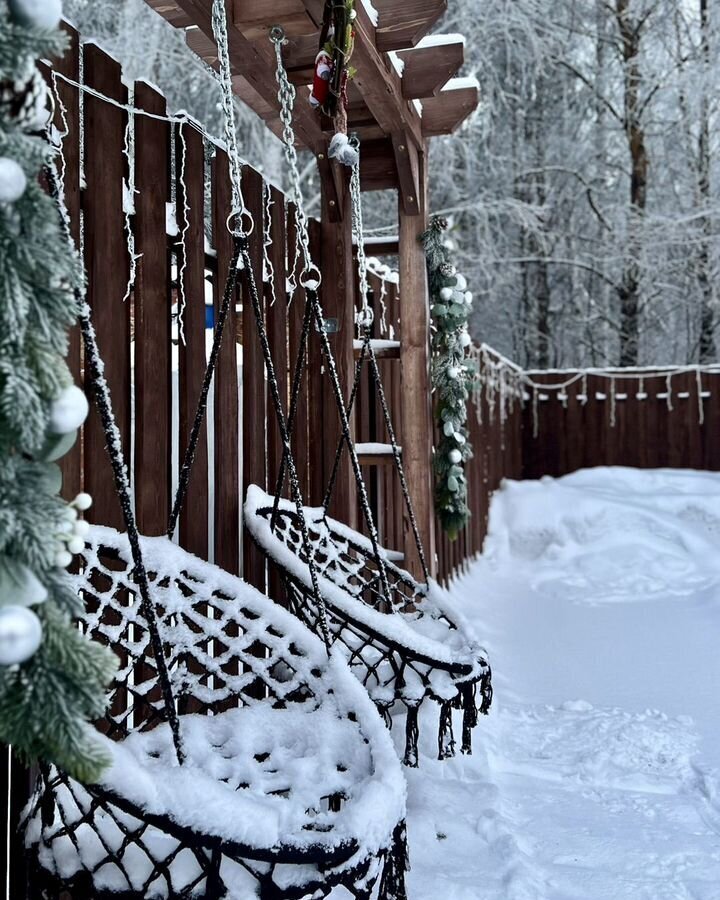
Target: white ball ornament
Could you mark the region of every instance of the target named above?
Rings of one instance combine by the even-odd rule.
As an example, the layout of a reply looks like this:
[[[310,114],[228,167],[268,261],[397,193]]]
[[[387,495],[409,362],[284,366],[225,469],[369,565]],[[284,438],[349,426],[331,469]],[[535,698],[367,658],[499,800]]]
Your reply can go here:
[[[440,291],[440,298],[444,301],[448,301],[452,299],[453,295],[453,289],[449,287],[443,287]]]
[[[453,366],[448,368],[447,373],[449,378],[453,379],[457,379],[459,375],[459,369]]]
[[[59,26],[62,15],[62,5],[61,0],[8,0],[8,9],[14,21],[20,25],[42,29],[54,29]]]
[[[55,556],[54,563],[59,568],[67,568],[72,561],[72,555],[68,551],[63,549],[58,551]]]
[[[463,331],[459,336],[459,340],[461,347],[465,348],[469,346],[472,342],[472,338],[467,331]]]
[[[8,666],[19,665],[33,656],[40,646],[42,639],[42,626],[40,620],[34,612],[26,607],[10,605],[0,608],[0,666]]]
[[[0,157],[0,204],[7,204],[16,202],[22,196],[26,189],[27,185],[27,179],[23,170],[19,164],[13,159],[8,157]]]
[[[89,410],[89,404],[83,391],[75,385],[71,385],[63,390],[50,406],[50,417],[48,427],[53,434],[68,434],[77,430],[83,423],[87,417]]]
[[[85,548],[85,542],[82,537],[78,536],[73,536],[67,543],[67,547],[68,551],[72,554],[78,554],[82,552]]]
[[[92,498],[90,494],[81,491],[73,500],[72,505],[78,510],[85,511],[91,507],[92,503]]]
[[[450,462],[454,464],[458,464],[462,461],[462,456],[459,450],[453,449],[448,454]]]
[[[456,289],[461,291],[465,291],[467,287],[467,282],[464,276],[460,272],[456,276],[456,280],[455,285]]]
[[[79,519],[73,523],[73,533],[79,537],[83,538],[90,532],[90,527],[89,523],[84,520]]]

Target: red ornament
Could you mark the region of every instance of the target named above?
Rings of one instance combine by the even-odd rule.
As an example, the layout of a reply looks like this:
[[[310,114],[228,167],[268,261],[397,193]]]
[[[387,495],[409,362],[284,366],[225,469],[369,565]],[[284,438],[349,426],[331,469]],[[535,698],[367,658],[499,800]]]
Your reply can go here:
[[[310,104],[314,107],[322,106],[325,102],[329,93],[329,86],[332,75],[333,66],[331,57],[326,51],[322,50],[316,56],[312,90],[310,97]]]

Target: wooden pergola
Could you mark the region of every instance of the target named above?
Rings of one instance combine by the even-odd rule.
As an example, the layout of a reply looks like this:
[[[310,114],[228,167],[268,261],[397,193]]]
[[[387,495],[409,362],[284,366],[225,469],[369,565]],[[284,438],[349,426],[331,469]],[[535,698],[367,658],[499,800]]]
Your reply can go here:
[[[361,140],[361,185],[363,191],[396,190],[398,198],[398,236],[383,243],[382,252],[398,256],[402,333],[398,357],[403,388],[402,421],[397,428],[412,497],[431,570],[436,568],[431,456],[433,439],[429,378],[429,310],[424,255],[418,239],[426,224],[427,184],[426,154],[428,138],[452,133],[477,108],[478,88],[472,79],[453,78],[464,63],[464,42],[461,35],[428,35],[448,6],[445,0],[364,0],[357,0],[352,67],[357,70],[348,88],[348,129]],[[282,55],[297,93],[294,125],[298,144],[316,155],[322,190],[323,304],[327,316],[337,319],[338,330],[333,337],[338,368],[346,388],[352,381],[355,284],[347,169],[327,158],[334,125],[307,103],[317,50],[325,0],[225,0],[229,25],[229,48],[235,92],[278,135],[281,128],[273,46],[268,38],[271,27],[281,25],[287,38]],[[147,4],[185,34],[188,45],[213,68],[218,66],[211,22],[212,0],[146,0]],[[349,470],[339,483],[340,502],[353,525],[357,515]],[[409,523],[405,524],[404,554],[406,567],[419,576],[420,569]],[[331,460],[335,447],[326,448]]]

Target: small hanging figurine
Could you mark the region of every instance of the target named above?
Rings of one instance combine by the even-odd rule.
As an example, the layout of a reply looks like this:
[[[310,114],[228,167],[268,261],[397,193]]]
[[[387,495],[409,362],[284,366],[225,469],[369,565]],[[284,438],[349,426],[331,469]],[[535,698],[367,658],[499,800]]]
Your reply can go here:
[[[327,101],[333,69],[332,59],[329,53],[325,50],[321,49],[316,56],[312,90],[310,96],[310,103],[313,108],[318,108],[324,105]]]

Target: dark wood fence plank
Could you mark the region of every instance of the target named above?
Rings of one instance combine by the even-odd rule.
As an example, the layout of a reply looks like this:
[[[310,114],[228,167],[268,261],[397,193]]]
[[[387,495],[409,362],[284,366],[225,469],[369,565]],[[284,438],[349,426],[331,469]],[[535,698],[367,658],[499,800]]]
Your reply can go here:
[[[182,124],[176,130],[177,213],[179,234],[177,244],[178,306],[184,305],[179,331],[178,407],[179,411],[179,459],[181,464],[196,411],[206,365],[206,318],[205,299],[204,148],[202,136],[192,127]],[[205,560],[208,550],[208,457],[206,420],[201,430],[189,482],[184,511],[180,516],[179,536],[180,544]]]
[[[169,200],[169,171],[170,127],[168,123],[148,116],[135,115],[135,251],[138,255],[134,294],[135,442],[134,481],[136,515],[141,534],[160,535],[165,533],[169,516],[172,462],[171,302],[167,242],[164,238],[166,227],[166,205]],[[135,84],[135,106],[155,115],[166,115],[165,98],[143,81]]]
[[[84,106],[85,128],[85,188],[83,192],[85,251],[89,303],[111,395],[114,413],[125,455],[129,459],[131,425],[130,319],[132,300],[124,300],[128,279],[128,264],[123,207],[123,180],[126,175],[126,162],[123,154],[126,112],[87,93]],[[85,488],[93,496],[93,505],[87,516],[91,521],[125,530],[105,446],[105,437],[97,412],[92,408],[84,430],[84,458]],[[84,77],[87,84],[105,96],[122,103],[127,102],[127,92],[121,81],[120,65],[92,43],[84,46]]]
[[[235,304],[231,303],[214,380],[214,540],[215,562],[231,574],[239,574],[240,568],[239,544],[240,540],[239,425],[238,351],[235,338],[237,326]],[[217,271],[214,281],[214,304],[217,318],[227,278],[234,245],[226,223],[232,207],[229,167],[227,154],[218,148],[212,167],[212,212],[213,242],[217,257]]]
[[[271,281],[265,284],[265,295],[268,335],[284,412],[287,417],[289,398],[288,350],[288,311],[286,299],[286,222],[284,196],[274,187],[266,187],[270,192],[270,228],[271,246],[266,250],[272,267]],[[274,492],[283,452],[283,447],[279,425],[268,397],[267,424],[267,484],[270,492]],[[284,597],[283,579],[277,567],[271,566],[268,573],[268,589],[270,597],[279,603]],[[282,495],[290,496],[287,477]]]
[[[266,386],[263,355],[250,297],[243,294],[243,497],[250,483],[266,488],[267,454],[267,434],[268,416],[275,417],[272,405],[266,407]],[[258,287],[263,317],[265,306],[262,288],[264,215],[263,183],[261,175],[246,165],[243,169],[243,191],[246,204],[253,218],[255,225],[250,243],[250,254],[256,283]],[[243,578],[263,592],[266,588],[264,557],[253,542],[249,533],[244,532],[243,549]]]
[[[309,452],[310,496],[312,505],[320,505],[324,498],[326,483],[330,473],[325,469],[325,452],[323,443],[332,439],[326,424],[326,411],[323,397],[328,376],[323,376],[323,368],[324,364],[319,337],[313,321],[311,328],[309,344],[308,378],[310,429]],[[321,266],[321,250],[323,246],[319,222],[313,221],[308,224],[312,260],[316,265]],[[323,440],[313,439],[316,434],[323,434]]]
[[[297,285],[296,289],[288,310],[289,327],[289,376],[292,381],[296,362],[300,348],[306,299],[304,291],[297,282],[302,264],[301,259],[297,260],[295,255],[296,239],[296,230],[295,209],[293,204],[289,204],[287,212],[287,249],[289,261],[289,267]],[[307,501],[310,496],[309,448],[308,385],[309,381],[308,364],[308,350],[306,346],[302,377],[293,432],[291,436],[291,444],[303,496]],[[313,416],[313,433],[318,434],[315,430],[317,420]]]
[[[76,246],[80,247],[80,96],[78,88],[57,77],[55,81],[58,102],[53,123],[61,134],[66,127],[67,132],[62,141],[62,159],[60,167],[63,179],[64,198],[70,219],[71,234]],[[83,489],[82,466],[82,431],[74,446],[60,461],[63,479],[62,495],[70,501]],[[53,69],[78,83],[80,79],[80,59],[79,34],[69,25],[63,23],[63,30],[68,34],[69,46],[63,57],[53,61]],[[75,325],[70,328],[67,361],[76,384],[82,383],[82,352],[79,326]]]

